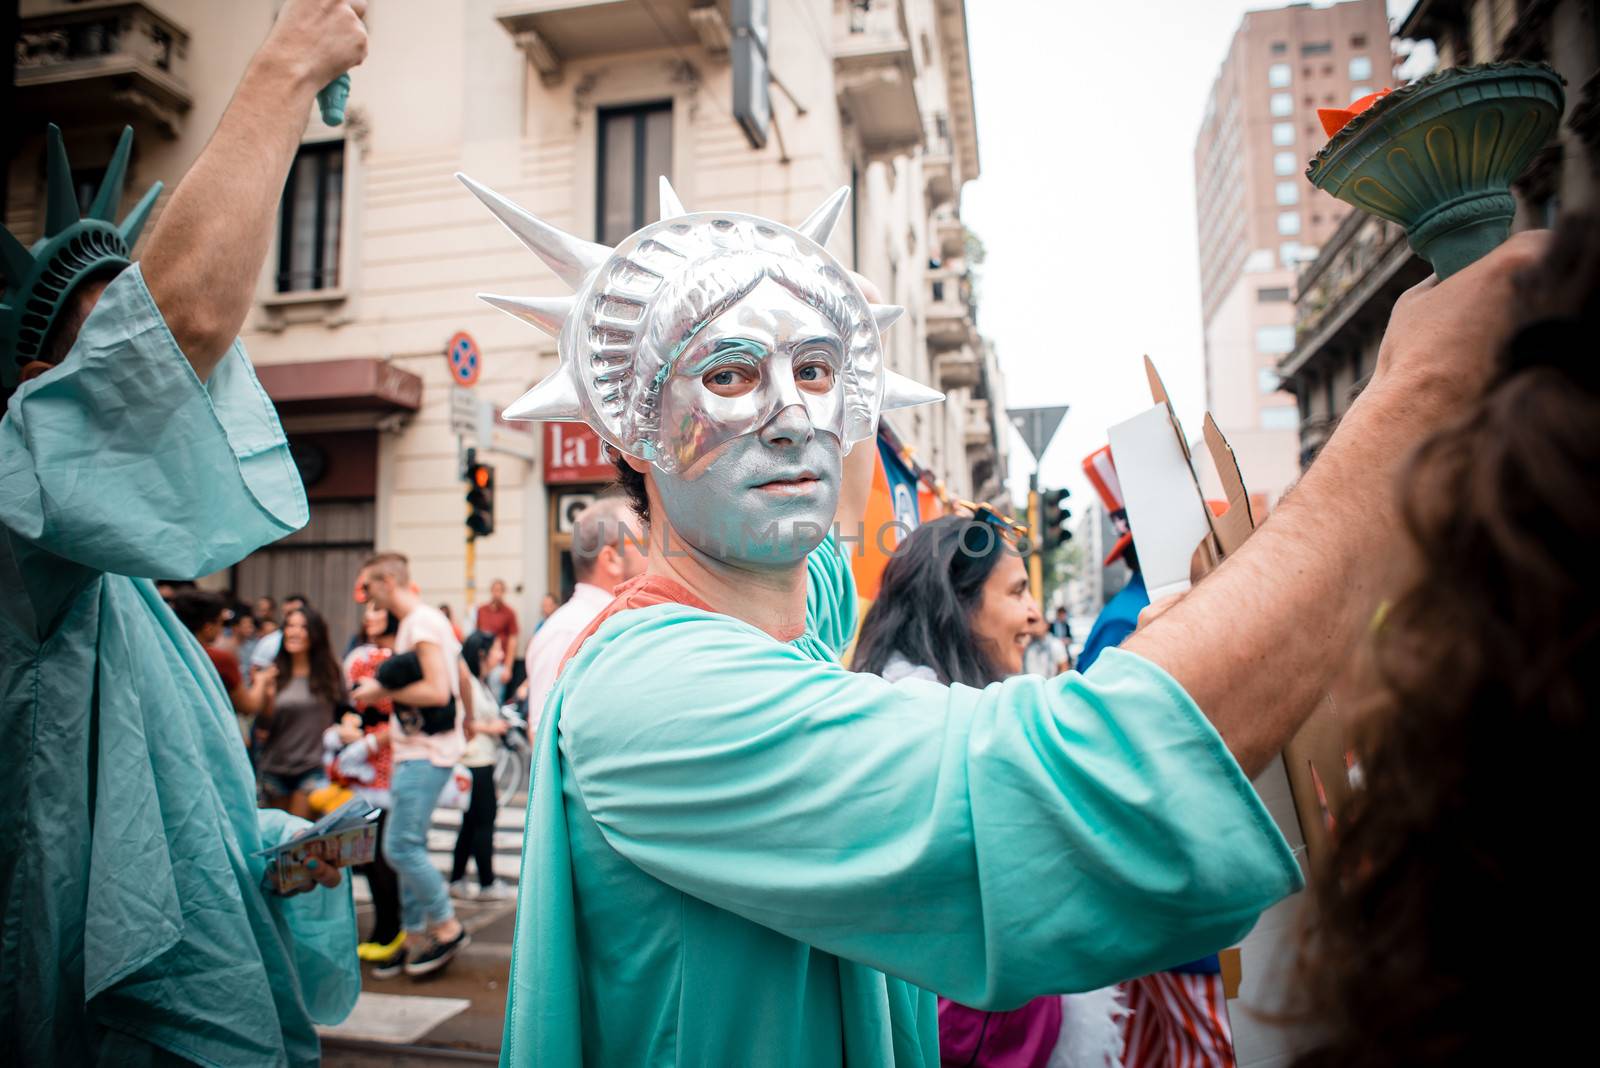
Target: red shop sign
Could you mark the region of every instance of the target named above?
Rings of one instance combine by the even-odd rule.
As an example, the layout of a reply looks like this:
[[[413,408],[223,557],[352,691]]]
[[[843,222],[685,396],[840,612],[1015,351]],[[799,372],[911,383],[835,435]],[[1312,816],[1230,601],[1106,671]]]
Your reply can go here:
[[[615,476],[615,469],[604,453],[601,440],[595,432],[583,423],[569,422],[545,422],[543,426],[544,480],[547,484],[567,484],[612,481]]]

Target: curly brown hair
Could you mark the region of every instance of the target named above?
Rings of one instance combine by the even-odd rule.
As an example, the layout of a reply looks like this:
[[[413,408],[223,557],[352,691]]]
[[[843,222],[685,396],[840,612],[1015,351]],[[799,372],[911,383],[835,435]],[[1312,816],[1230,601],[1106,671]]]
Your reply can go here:
[[[1352,734],[1363,780],[1316,875],[1299,965],[1300,1010],[1321,1030],[1318,1048],[1298,1059],[1298,1067],[1561,1063],[1584,1022],[1586,956],[1595,941],[1593,894],[1579,873],[1594,751],[1591,713],[1600,697],[1600,334],[1600,227],[1590,218],[1564,224],[1544,262],[1519,282],[1524,324],[1502,354],[1496,377],[1466,417],[1420,446],[1402,478],[1402,515],[1416,556],[1414,579],[1385,615],[1370,649],[1376,687]],[[1564,969],[1547,966],[1577,950]]]

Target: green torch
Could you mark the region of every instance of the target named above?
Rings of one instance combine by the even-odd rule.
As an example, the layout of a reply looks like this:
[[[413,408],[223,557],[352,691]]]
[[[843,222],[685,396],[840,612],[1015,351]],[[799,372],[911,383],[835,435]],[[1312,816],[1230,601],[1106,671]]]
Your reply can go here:
[[[1441,280],[1478,259],[1507,239],[1515,209],[1510,185],[1555,132],[1564,108],[1563,80],[1545,64],[1514,61],[1448,68],[1429,75],[1376,100],[1336,131],[1305,172],[1313,185],[1354,206],[1403,226],[1414,252],[1428,261]]]

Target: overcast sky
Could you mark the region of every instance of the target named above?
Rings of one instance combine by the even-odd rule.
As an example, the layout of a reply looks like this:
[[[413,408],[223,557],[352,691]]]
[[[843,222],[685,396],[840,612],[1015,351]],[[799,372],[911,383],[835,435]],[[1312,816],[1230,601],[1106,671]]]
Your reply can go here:
[[[963,191],[962,216],[988,248],[981,279],[979,328],[997,347],[1012,407],[1067,403],[1072,408],[1042,462],[1042,485],[1072,487],[1077,514],[1091,492],[1078,467],[1083,456],[1106,442],[1106,428],[1150,405],[1140,358],[1148,352],[1157,363],[1188,433],[1198,433],[1204,398],[1192,154],[1207,95],[1244,11],[1285,5],[1241,0],[966,0],[982,174]],[[1012,455],[1013,487],[1021,498],[1032,462],[1019,440]],[[1391,18],[1409,9],[1413,0],[1389,0]]]

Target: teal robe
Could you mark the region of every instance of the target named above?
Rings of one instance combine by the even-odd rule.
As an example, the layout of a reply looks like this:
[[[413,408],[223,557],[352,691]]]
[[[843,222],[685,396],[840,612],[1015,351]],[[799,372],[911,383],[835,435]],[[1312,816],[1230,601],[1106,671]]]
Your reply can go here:
[[[836,661],[854,628],[854,586],[832,538],[810,557],[806,634],[785,644],[736,619],[674,602],[624,609],[605,620],[568,663],[547,702],[535,755],[502,1065],[939,1065],[935,992],[974,1007],[1010,1009],[1039,994],[1084,991],[1204,956],[1243,937],[1266,907],[1301,886],[1301,872],[1271,818],[1211,725],[1179,686],[1151,662],[1110,650],[1091,676],[1019,677],[981,689],[850,673]]]
[[[276,415],[237,342],[204,385],[196,378],[133,266],[107,287],[63,364],[18,389],[0,423],[0,910],[0,1063],[149,1065],[182,1060],[208,1065],[312,1065],[320,1057],[313,1023],[343,1019],[360,989],[349,884],[288,899],[261,891],[262,861],[252,854],[304,825],[280,812],[257,812],[252,775],[229,700],[201,646],[161,601],[150,579],[208,574],[305,524],[308,506]]]

